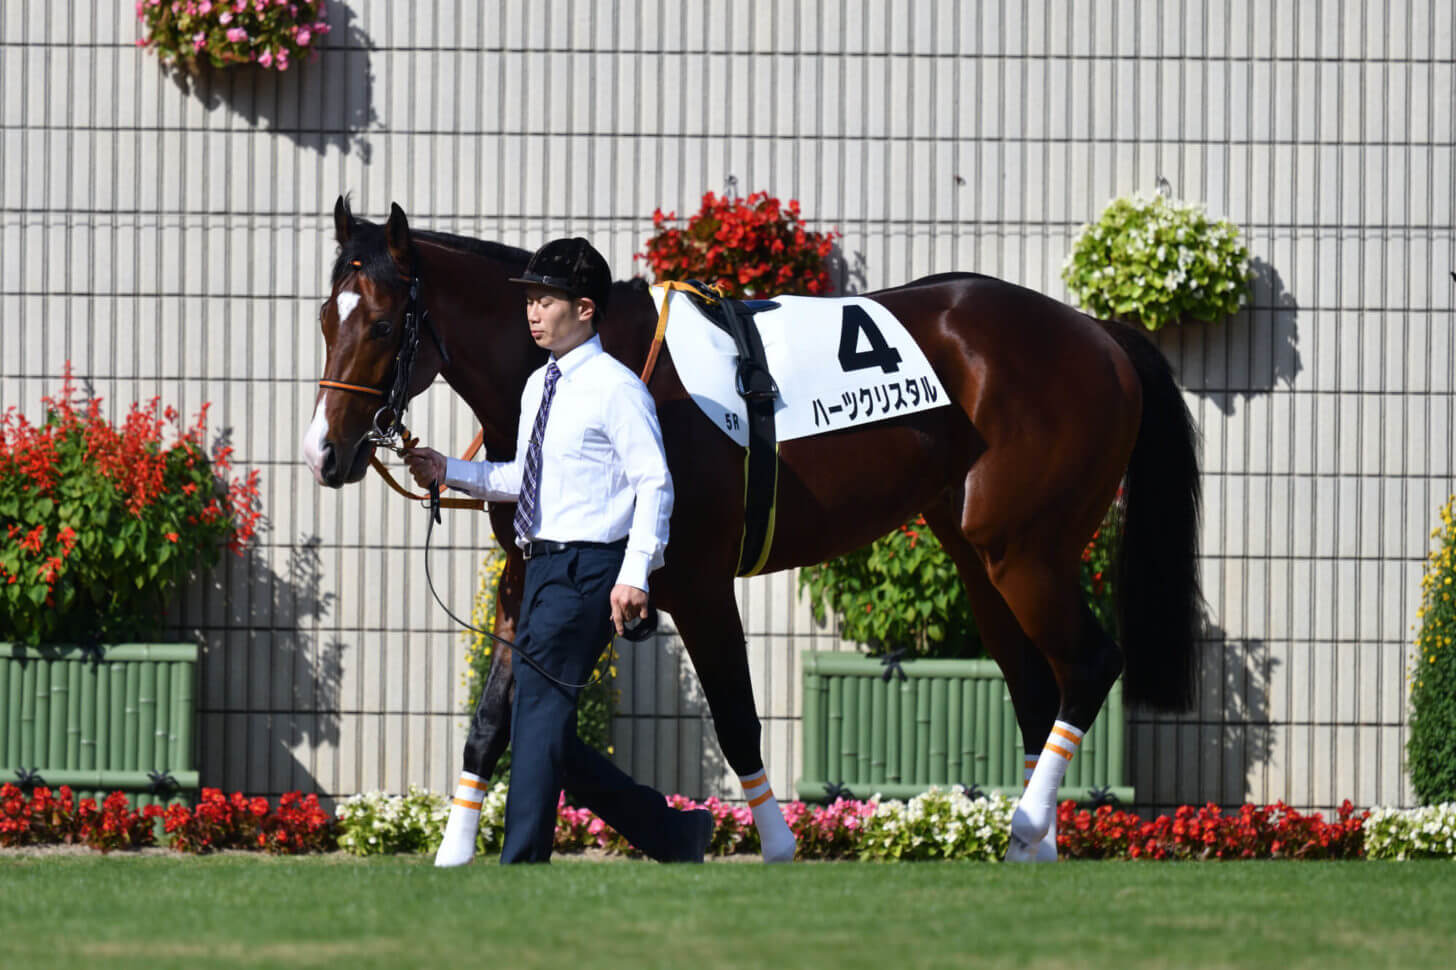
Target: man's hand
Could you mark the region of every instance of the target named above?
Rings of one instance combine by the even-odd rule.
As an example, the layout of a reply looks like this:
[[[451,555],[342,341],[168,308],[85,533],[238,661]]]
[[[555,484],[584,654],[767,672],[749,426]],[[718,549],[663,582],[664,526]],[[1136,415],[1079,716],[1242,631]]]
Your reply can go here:
[[[447,468],[445,456],[429,448],[421,447],[405,449],[402,456],[416,482],[422,487],[428,488],[432,483],[443,487]]]
[[[645,619],[648,614],[648,595],[645,591],[626,584],[616,584],[610,593],[611,615],[618,635],[624,634],[624,624],[634,619]]]

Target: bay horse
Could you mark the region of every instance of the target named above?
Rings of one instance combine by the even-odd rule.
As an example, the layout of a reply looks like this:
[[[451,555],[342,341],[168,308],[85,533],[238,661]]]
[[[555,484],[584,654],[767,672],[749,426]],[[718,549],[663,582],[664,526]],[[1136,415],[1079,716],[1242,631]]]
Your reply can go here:
[[[1002,669],[1029,759],[1060,731],[1069,738],[1089,728],[1120,672],[1128,701],[1160,709],[1183,710],[1191,704],[1202,604],[1196,569],[1200,491],[1196,433],[1167,361],[1148,339],[1129,325],[1098,320],[1030,289],[976,274],[952,272],[864,295],[890,310],[919,344],[952,403],[878,423],[780,442],[776,525],[764,572],[815,564],[859,548],[921,512],[959,571],[986,650]],[[430,339],[420,339],[407,393],[417,396],[439,375],[467,402],[481,426],[487,457],[498,462],[514,456],[522,387],[547,356],[529,337],[522,290],[506,282],[526,266],[528,251],[437,232],[412,231],[398,204],[383,226],[355,216],[341,195],[333,212],[339,254],[319,320],[327,346],[324,379],[303,448],[318,483],[336,488],[362,479],[375,448],[369,437],[380,399],[353,390],[390,387],[412,286],[430,318]],[[751,690],[745,638],[734,592],[744,515],[744,452],[694,404],[665,346],[649,379],[676,494],[664,566],[650,579],[654,604],[671,613],[708,701],[723,755],[740,777],[761,773],[760,726]],[[1080,555],[1122,484],[1125,488],[1123,535],[1114,573],[1120,646],[1102,630],[1080,591]],[[465,749],[465,769],[488,778],[509,741],[512,653],[502,648],[495,654]],[[599,331],[604,348],[639,374],[648,356],[658,314],[647,284],[617,282]],[[507,561],[498,594],[497,633],[510,639],[520,604],[524,563],[513,540],[513,504],[492,504],[487,513]],[[1013,828],[1024,859],[1045,851],[1054,816],[1023,798]]]

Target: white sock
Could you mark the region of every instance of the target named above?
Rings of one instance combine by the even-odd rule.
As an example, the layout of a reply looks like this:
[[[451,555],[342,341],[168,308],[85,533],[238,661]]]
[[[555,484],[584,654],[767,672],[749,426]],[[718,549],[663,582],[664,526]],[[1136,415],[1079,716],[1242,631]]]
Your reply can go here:
[[[435,867],[450,867],[463,865],[471,861],[475,853],[476,838],[483,801],[488,788],[484,779],[470,772],[462,771],[452,803],[443,839],[435,857]]]
[[[1007,855],[1008,860],[1029,861],[1038,845],[1051,829],[1055,819],[1057,793],[1067,769],[1081,742],[1084,732],[1064,721],[1057,720],[1036,764],[1013,816],[1010,848]]]
[[[763,861],[768,862],[792,862],[796,851],[796,840],[785,820],[773,793],[765,771],[761,769],[753,774],[739,777],[761,841]]]
[[[1057,860],[1056,825],[1056,814],[1054,813],[1047,834],[1037,846],[1035,854],[1035,862],[1053,862]],[[1024,764],[1024,790],[1029,784],[1039,758],[1039,753],[1026,753]]]

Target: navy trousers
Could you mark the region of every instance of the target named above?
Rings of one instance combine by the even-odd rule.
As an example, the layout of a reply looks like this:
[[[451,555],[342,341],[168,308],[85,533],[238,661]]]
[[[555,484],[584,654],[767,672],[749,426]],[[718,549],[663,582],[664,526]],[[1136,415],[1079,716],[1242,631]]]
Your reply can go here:
[[[577,691],[552,682],[517,655],[513,663],[516,691],[511,727],[512,762],[501,863],[548,862],[553,846],[559,796],[563,788],[652,859],[678,859],[690,841],[684,815],[670,808],[661,793],[635,782],[604,756],[581,741],[576,730]],[[574,684],[584,682],[614,633],[609,598],[624,556],[621,547],[574,547],[565,551],[538,556],[528,560],[517,643],[555,677]]]

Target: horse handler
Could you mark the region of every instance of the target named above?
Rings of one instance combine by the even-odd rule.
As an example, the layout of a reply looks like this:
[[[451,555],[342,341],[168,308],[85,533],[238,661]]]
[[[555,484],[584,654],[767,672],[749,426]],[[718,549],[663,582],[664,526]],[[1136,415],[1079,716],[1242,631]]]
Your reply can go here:
[[[515,460],[508,462],[465,462],[422,447],[404,453],[411,473],[422,486],[441,483],[493,502],[516,502],[515,540],[528,560],[516,644],[560,682],[586,682],[602,650],[630,619],[648,615],[648,575],[662,565],[674,495],[654,403],[639,378],[604,350],[596,330],[607,309],[612,278],[606,260],[583,238],[550,241],[533,255],[521,277],[510,280],[525,286],[526,316],[533,341],[552,355],[548,363],[529,377],[522,394],[522,417]],[[648,856],[659,861],[702,861],[714,828],[707,810],[679,812],[669,807],[661,793],[637,783],[578,737],[576,730],[578,690],[553,681],[517,656],[511,730],[513,753],[501,863],[547,862],[552,851],[559,795],[563,787]],[[458,784],[436,866],[457,866],[472,860],[486,780],[465,770]]]

